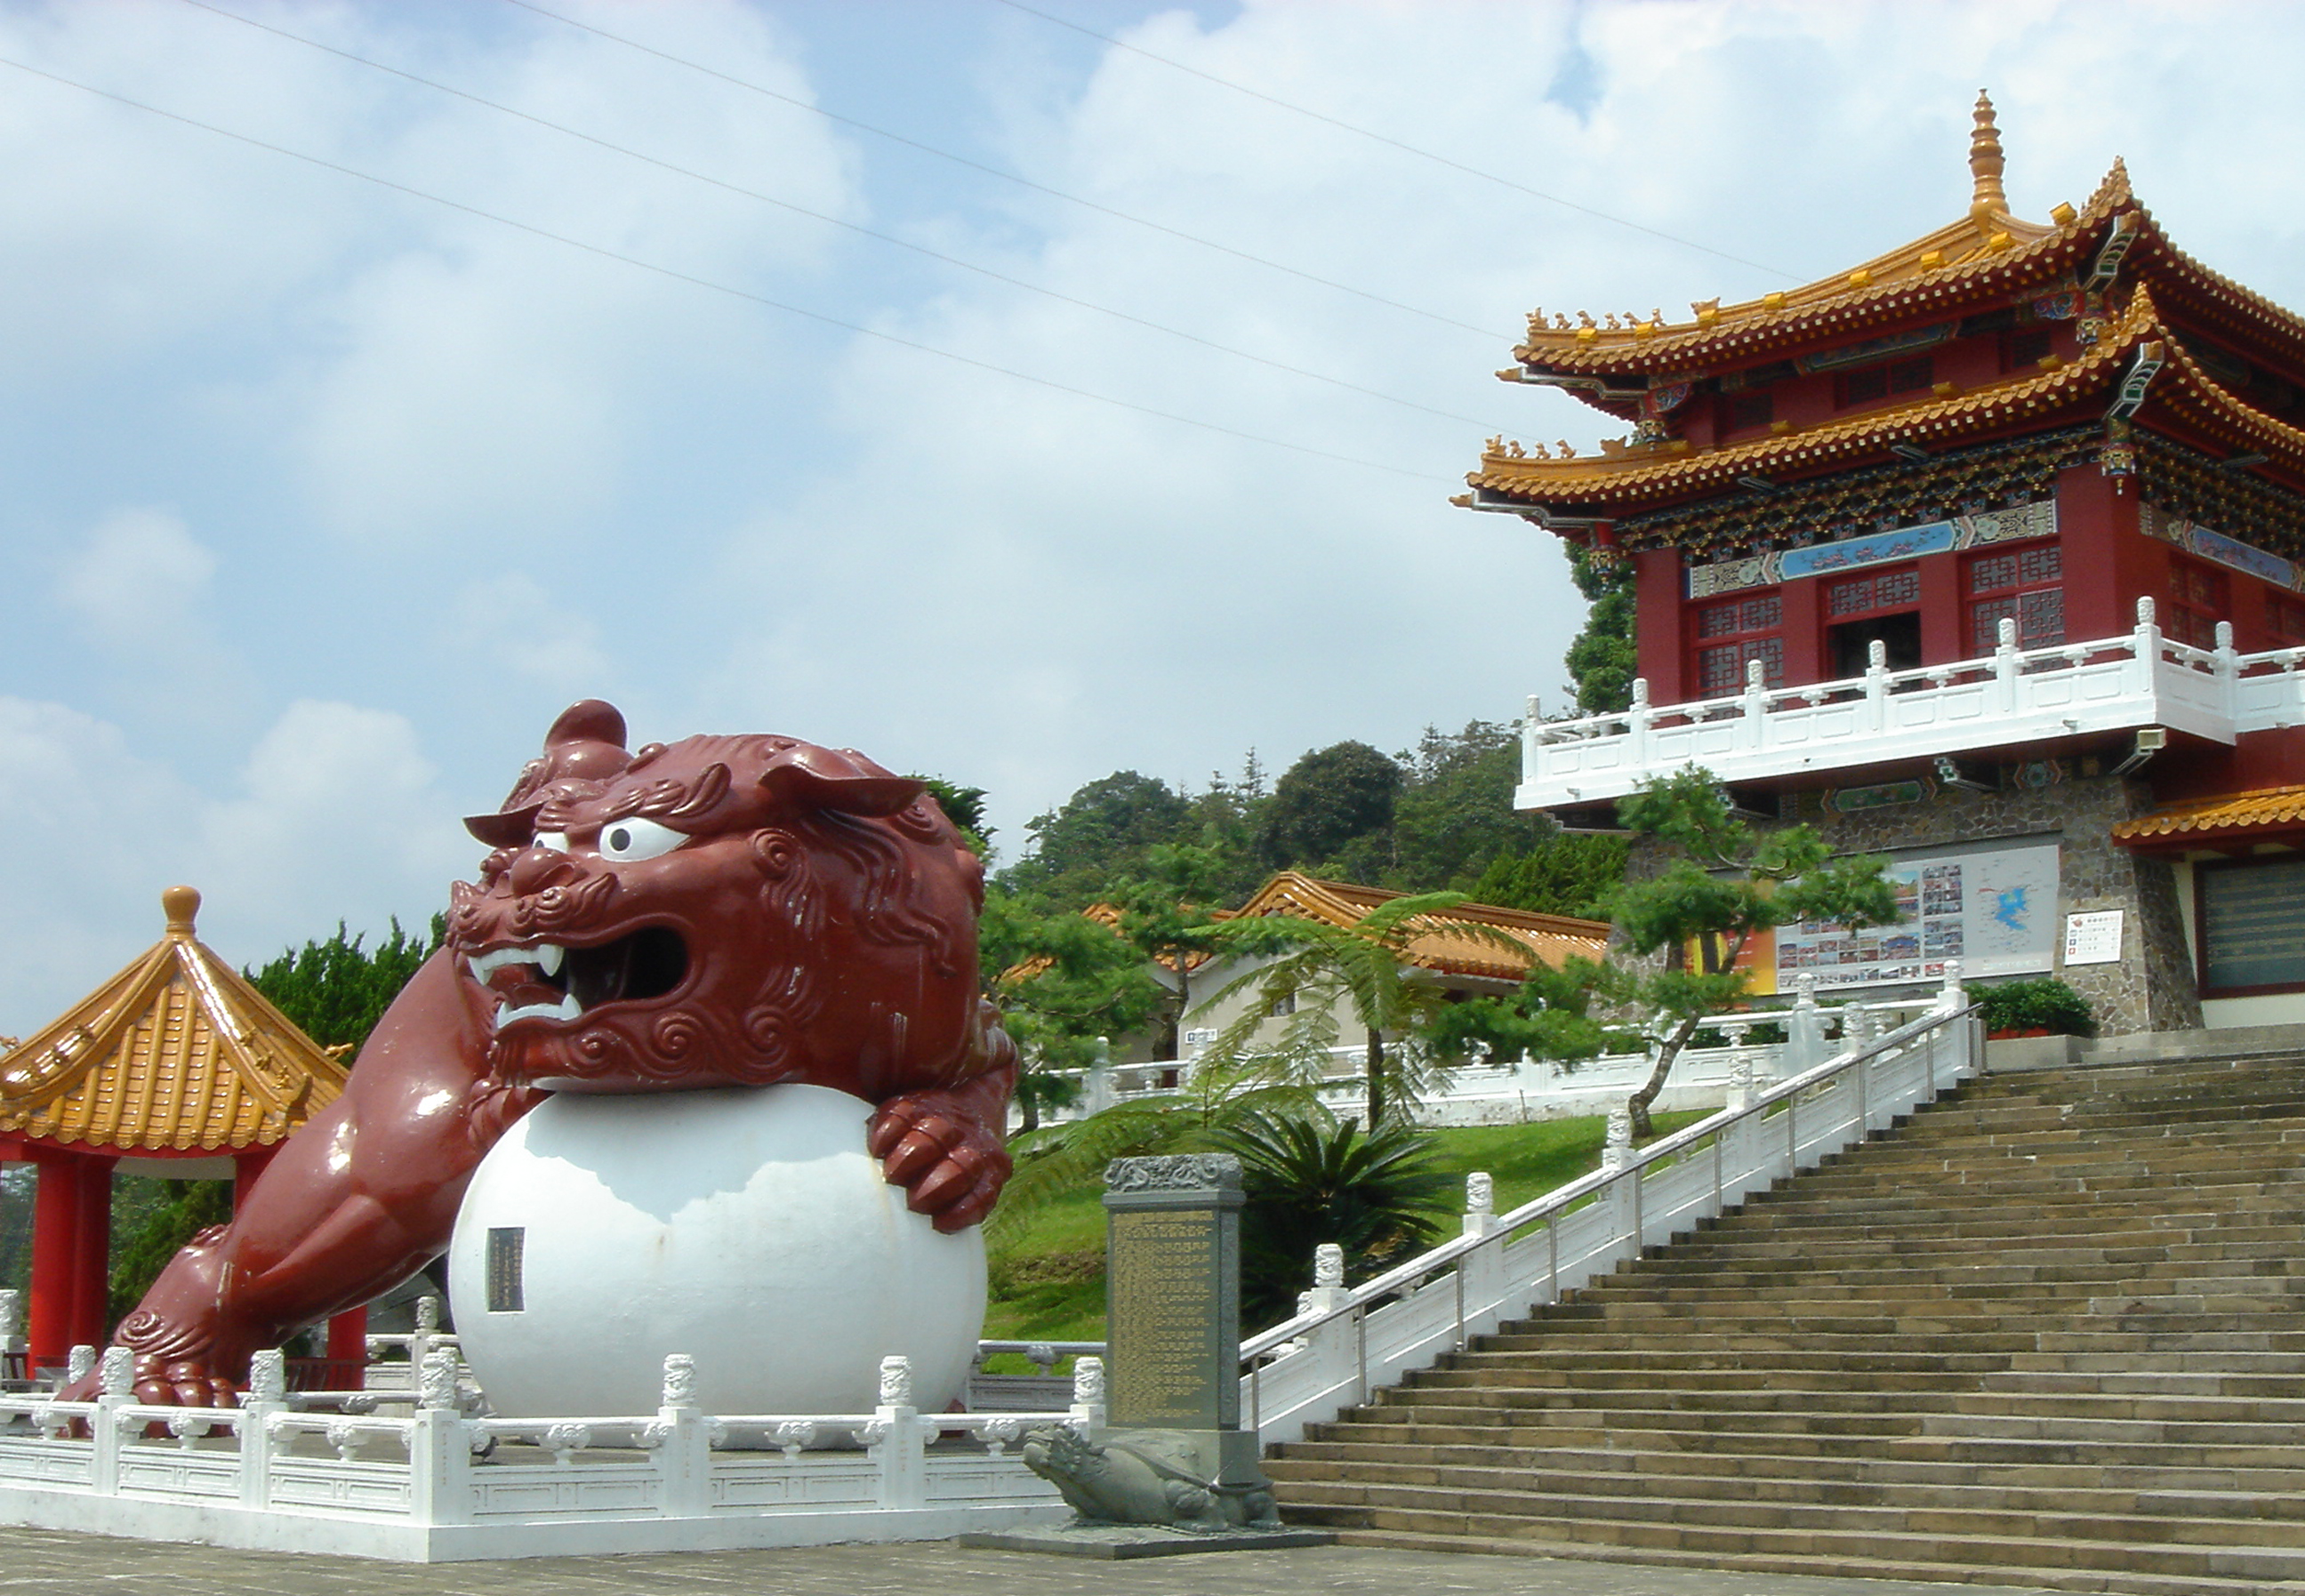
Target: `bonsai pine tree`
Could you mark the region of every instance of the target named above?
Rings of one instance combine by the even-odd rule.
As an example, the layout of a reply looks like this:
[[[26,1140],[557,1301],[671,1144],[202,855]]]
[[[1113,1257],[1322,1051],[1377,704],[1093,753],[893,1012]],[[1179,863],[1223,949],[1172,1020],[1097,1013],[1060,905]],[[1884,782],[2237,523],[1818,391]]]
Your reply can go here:
[[[1617,964],[1603,976],[1607,995],[1646,1011],[1660,1029],[1653,1073],[1627,1102],[1636,1136],[1651,1134],[1650,1108],[1703,1019],[1737,1006],[1746,997],[1747,972],[1735,967],[1758,932],[1793,921],[1823,920],[1854,928],[1891,923],[1899,916],[1879,856],[1833,858],[1814,828],[1800,824],[1761,832],[1736,816],[1711,774],[1693,766],[1673,776],[1648,782],[1618,805],[1621,826],[1673,846],[1679,854],[1659,875],[1621,886],[1612,900],[1613,918],[1625,947],[1639,955],[1669,955],[1663,967],[1637,972]]]

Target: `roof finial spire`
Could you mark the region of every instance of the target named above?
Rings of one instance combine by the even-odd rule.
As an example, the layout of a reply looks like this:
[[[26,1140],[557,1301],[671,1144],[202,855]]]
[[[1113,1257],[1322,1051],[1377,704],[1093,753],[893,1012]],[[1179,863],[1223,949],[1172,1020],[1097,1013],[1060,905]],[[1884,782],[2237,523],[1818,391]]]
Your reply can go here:
[[[201,896],[198,890],[189,886],[179,885],[168,887],[162,895],[162,904],[166,919],[166,930],[168,936],[178,938],[191,938],[194,934],[195,918],[201,903]]]
[[[1974,183],[1971,216],[1981,222],[1996,214],[2006,214],[2007,204],[2002,181],[2004,161],[1993,106],[1987,92],[1981,89],[1975,106],[1969,160]]]

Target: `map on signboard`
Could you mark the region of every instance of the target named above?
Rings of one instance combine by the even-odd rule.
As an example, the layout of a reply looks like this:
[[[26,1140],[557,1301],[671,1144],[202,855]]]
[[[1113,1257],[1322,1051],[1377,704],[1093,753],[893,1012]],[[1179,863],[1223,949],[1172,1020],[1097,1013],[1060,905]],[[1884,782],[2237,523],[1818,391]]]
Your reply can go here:
[[[1888,925],[1854,930],[1827,922],[1799,922],[1779,929],[1776,939],[1777,989],[1785,991],[1800,974],[1813,974],[1820,987],[1906,983],[1942,979],[1945,961],[1958,959],[1968,975],[2006,974],[2049,970],[2056,935],[2059,845],[2052,841],[1976,850],[1954,855],[1893,855],[1887,872],[1895,895],[1898,920]]]

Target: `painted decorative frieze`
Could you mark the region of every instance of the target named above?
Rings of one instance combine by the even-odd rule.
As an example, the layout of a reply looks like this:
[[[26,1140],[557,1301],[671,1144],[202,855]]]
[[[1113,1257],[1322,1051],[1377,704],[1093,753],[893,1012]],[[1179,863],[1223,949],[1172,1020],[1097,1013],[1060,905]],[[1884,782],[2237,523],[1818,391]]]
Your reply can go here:
[[[2058,531],[2054,500],[2043,500],[2008,509],[1983,512],[1830,542],[1688,567],[1688,597],[1699,599],[1754,587],[1775,585],[1786,580],[1845,571],[1932,554],[2053,536]]]

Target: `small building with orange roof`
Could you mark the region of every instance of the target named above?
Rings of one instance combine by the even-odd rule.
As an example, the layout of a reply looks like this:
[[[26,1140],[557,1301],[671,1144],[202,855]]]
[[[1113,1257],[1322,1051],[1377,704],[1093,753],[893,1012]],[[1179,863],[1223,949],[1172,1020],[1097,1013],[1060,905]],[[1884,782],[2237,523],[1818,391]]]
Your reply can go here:
[[[1463,901],[1416,921],[1405,963],[1455,998],[1500,996],[1518,987],[1539,964],[1559,969],[1569,957],[1601,958],[1611,930],[1608,923]],[[1355,925],[1379,906],[1407,896],[1400,892],[1282,870],[1272,877],[1234,913],[1242,920],[1287,914],[1342,928]],[[1205,1043],[1265,999],[1254,981],[1226,996],[1225,990],[1260,962],[1219,956],[1195,972],[1195,989],[1211,995],[1188,1020],[1187,1043]],[[1255,1041],[1278,1041],[1288,1016],[1273,1014]],[[1348,1013],[1339,1013],[1339,1035],[1356,1042],[1359,1033]]]
[[[233,1178],[242,1193],[288,1136],[343,1091],[346,1070],[194,936],[200,893],[180,885],[161,895],[166,923],[161,941],[53,1022],[0,1056],[0,1160],[30,1162],[38,1167],[25,1372],[62,1368],[70,1347],[106,1342],[112,1180],[116,1173],[176,1178]],[[349,1323],[332,1334],[332,1354],[358,1355],[336,1345],[359,1334]]]

